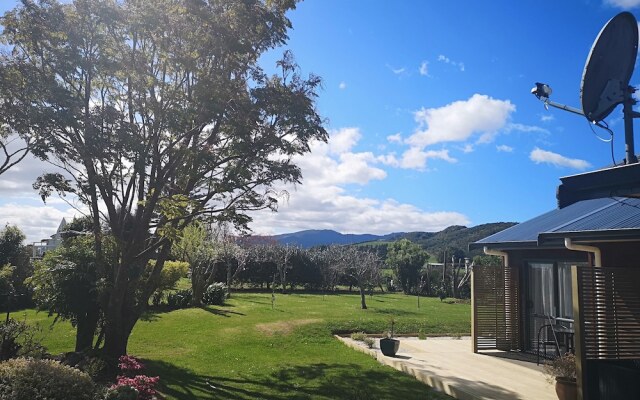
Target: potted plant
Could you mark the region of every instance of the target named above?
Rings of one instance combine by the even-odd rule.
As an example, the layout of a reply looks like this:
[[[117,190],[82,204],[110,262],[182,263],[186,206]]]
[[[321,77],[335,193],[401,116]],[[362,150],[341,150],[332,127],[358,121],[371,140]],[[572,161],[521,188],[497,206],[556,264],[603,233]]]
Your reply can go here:
[[[395,356],[399,348],[400,341],[393,338],[395,320],[391,317],[390,322],[391,329],[388,336],[380,339],[380,349],[382,353],[386,356],[391,356],[391,357]]]
[[[557,395],[560,400],[573,400],[577,399],[576,366],[575,356],[571,353],[567,353],[544,365],[544,371],[550,384],[555,382],[555,387]]]

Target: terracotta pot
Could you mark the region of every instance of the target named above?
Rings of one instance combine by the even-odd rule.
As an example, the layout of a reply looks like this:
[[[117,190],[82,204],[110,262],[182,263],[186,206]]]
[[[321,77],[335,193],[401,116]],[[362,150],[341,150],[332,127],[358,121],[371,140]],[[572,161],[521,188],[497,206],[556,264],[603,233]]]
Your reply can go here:
[[[395,356],[399,348],[400,341],[396,339],[386,338],[384,338],[380,340],[380,348],[382,353],[386,356]]]
[[[555,390],[559,400],[577,400],[577,385],[575,380],[570,378],[557,377],[556,380]]]

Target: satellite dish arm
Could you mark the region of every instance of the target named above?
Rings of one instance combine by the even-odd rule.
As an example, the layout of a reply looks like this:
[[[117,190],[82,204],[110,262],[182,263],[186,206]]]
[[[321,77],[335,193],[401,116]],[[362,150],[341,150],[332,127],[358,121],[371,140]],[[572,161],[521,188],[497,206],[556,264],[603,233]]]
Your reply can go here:
[[[531,93],[544,103],[545,108],[548,109],[549,106],[574,113],[580,115],[584,116],[585,115],[582,110],[569,106],[554,102],[549,99],[549,97],[552,93],[552,89],[547,84],[536,82],[536,86],[531,89]]]
[[[548,99],[540,99],[544,102],[545,106],[552,106],[552,107],[571,112],[579,115],[584,116],[584,112],[580,109],[565,105],[558,103],[552,101],[547,98]]]

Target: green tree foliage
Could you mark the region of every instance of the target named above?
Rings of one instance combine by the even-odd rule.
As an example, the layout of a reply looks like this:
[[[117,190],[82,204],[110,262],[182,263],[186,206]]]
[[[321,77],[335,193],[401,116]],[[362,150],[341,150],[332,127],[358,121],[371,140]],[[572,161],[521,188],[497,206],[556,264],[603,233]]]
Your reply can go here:
[[[29,304],[30,298],[30,294],[24,282],[26,278],[32,274],[32,267],[27,249],[23,244],[25,236],[20,229],[15,226],[6,225],[0,232],[0,272],[0,303],[0,307],[5,306],[11,301],[12,306]]]
[[[98,273],[107,283],[102,305],[105,315],[105,351],[113,357],[126,353],[129,335],[157,287],[161,271],[180,230],[198,216],[207,216],[245,227],[250,220],[245,211],[277,207],[279,194],[272,189],[275,182],[300,182],[300,169],[291,162],[292,157],[309,151],[310,140],[326,140],[327,134],[314,107],[319,77],[302,78],[289,52],[278,64],[281,71],[277,76],[269,76],[256,63],[263,53],[285,43],[290,23],[285,13],[296,6],[294,0],[82,0],[61,4],[55,0],[22,0],[22,5],[7,13],[0,21],[4,27],[0,40],[13,51],[0,54],[0,119],[10,129],[33,140],[33,154],[56,164],[67,172],[44,174],[35,184],[44,200],[53,193],[72,194],[86,204],[91,213]],[[116,241],[116,262],[107,265],[102,247],[101,215]],[[151,258],[156,260],[150,274],[144,273]]]
[[[157,288],[153,295],[152,300],[154,305],[159,305],[166,293],[170,290],[175,289],[180,278],[188,276],[189,264],[183,261],[166,261],[160,276]],[[149,274],[155,264],[155,260],[150,260],[148,267],[148,272]]]
[[[183,229],[180,240],[176,243],[173,250],[176,257],[187,262],[191,271],[192,297],[192,304],[195,306],[201,306],[205,289],[214,282],[221,258],[219,250],[210,233],[202,223],[196,221]]]
[[[70,320],[76,328],[76,351],[81,351],[92,347],[95,333],[101,316],[100,297],[105,294],[104,281],[99,278],[96,266],[96,256],[92,236],[80,236],[67,239],[55,250],[47,252],[43,258],[35,263],[35,270],[33,276],[28,280],[34,292],[33,297],[39,310],[47,310],[49,314],[65,320]],[[113,249],[113,244],[104,239],[103,247],[107,249]],[[112,251],[107,251],[108,259],[113,260]]]
[[[428,253],[423,250],[421,246],[406,239],[402,239],[391,244],[388,249],[386,263],[389,267],[393,268],[402,288],[405,293],[409,293],[418,286],[420,270],[423,266],[429,257]]]

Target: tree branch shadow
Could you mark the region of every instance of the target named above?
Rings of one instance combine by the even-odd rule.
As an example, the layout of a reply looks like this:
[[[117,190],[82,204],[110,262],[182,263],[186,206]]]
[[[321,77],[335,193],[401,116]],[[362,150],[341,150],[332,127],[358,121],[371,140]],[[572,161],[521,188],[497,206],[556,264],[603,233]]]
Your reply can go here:
[[[233,377],[197,374],[189,370],[164,361],[147,361],[151,373],[159,375],[163,394],[180,400],[197,399],[245,400],[254,399],[276,400],[311,399],[361,400],[378,399],[448,399],[449,397],[435,392],[411,377],[394,372],[368,369],[357,364],[345,363],[337,363],[333,364],[319,363],[309,365],[285,366],[271,373],[250,375],[242,374]]]

